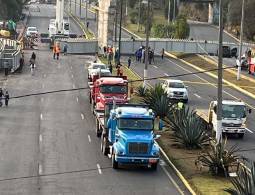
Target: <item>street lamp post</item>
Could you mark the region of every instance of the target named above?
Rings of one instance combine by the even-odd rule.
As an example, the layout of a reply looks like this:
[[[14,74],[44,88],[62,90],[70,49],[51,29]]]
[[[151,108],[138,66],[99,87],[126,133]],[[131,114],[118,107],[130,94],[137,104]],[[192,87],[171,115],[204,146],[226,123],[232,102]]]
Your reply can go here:
[[[243,0],[242,3],[242,14],[241,19],[241,23],[240,27],[241,25],[240,40],[239,55],[238,71],[237,74],[237,80],[240,80],[241,74],[241,64],[242,66],[241,62],[242,54],[243,38],[243,28],[244,18],[244,14],[245,0]]]
[[[86,0],[86,7],[85,20],[86,29],[89,30],[87,29],[88,25],[87,26],[88,19],[88,3],[89,5],[88,0]]]
[[[122,25],[122,21],[123,7],[123,0],[120,0],[120,17],[119,32],[119,38],[118,53],[118,64],[120,64],[121,52],[121,37]]]
[[[218,52],[219,50],[218,63],[218,90],[217,109],[217,124],[216,137],[217,145],[220,141],[222,136],[222,70],[222,54],[223,50],[222,46],[223,36],[223,11],[222,0],[220,0],[219,3],[219,45]]]
[[[140,27],[141,13],[141,6],[142,0],[139,0],[139,4],[138,17],[138,21],[137,30],[139,33]]]
[[[148,73],[148,65],[149,49],[149,27],[150,23],[149,25],[150,19],[150,0],[147,0],[147,15],[146,30],[146,41],[145,56],[145,63],[144,74],[144,78],[143,87],[146,87],[147,81],[146,81]]]
[[[170,19],[171,5],[171,0],[169,0],[168,9],[168,25],[170,23]]]

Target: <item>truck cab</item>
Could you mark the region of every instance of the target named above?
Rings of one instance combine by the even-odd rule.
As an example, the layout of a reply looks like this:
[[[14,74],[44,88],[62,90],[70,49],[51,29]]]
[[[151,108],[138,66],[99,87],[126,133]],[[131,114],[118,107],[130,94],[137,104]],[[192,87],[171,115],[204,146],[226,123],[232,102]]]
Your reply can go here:
[[[126,79],[126,77],[117,77],[111,76],[109,77],[102,77],[93,82],[93,86],[92,86],[90,95],[91,97],[91,101],[95,106],[95,110],[99,111],[103,111],[106,103],[113,103],[113,99],[117,103],[127,103],[128,99],[128,83]]]
[[[222,103],[222,132],[226,134],[237,134],[242,139],[246,131],[246,125],[247,111],[245,103],[241,101],[223,100]],[[210,104],[208,116],[208,121],[211,126],[212,126],[214,132],[215,131],[216,133],[217,127],[217,101],[212,101]],[[248,111],[251,112],[251,110]]]
[[[112,161],[112,168],[117,169],[119,164],[134,164],[145,165],[150,167],[155,170],[157,167],[159,160],[159,146],[154,140],[159,137],[154,134],[154,122],[155,116],[151,109],[143,105],[123,104],[125,105],[117,105],[111,109],[107,123],[107,131],[102,133],[102,145],[106,144],[105,147],[109,148],[109,155],[111,155]],[[105,138],[107,138],[107,142],[105,144]],[[103,153],[107,154],[106,149]]]

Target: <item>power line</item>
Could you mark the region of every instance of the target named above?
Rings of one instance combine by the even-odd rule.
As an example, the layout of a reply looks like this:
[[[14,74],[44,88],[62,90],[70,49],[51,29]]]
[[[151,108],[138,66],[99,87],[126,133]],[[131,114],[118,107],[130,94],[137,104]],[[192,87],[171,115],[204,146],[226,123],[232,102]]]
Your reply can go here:
[[[169,78],[173,78],[185,76],[201,74],[205,73],[210,72],[218,71],[220,69],[216,68],[214,69],[210,69],[203,71],[192,72],[183,74],[172,75],[166,76],[152,77],[144,79],[139,79],[128,81],[128,83],[141,82],[145,80],[151,81],[149,80],[155,80]],[[76,91],[90,89],[89,87],[78,87],[80,88],[68,89],[57,90],[42,92],[38,93],[24,94],[26,95],[13,96],[9,98],[11,99],[15,99],[27,97],[36,96],[44,95],[49,94],[64,92]],[[236,67],[224,67],[223,70],[228,69],[232,69]]]

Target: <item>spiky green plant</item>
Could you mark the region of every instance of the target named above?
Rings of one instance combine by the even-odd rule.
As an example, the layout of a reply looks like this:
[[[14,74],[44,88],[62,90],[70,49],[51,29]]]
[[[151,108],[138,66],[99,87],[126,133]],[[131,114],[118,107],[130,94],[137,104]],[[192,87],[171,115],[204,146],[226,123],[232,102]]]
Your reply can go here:
[[[227,143],[226,139],[219,142],[221,143],[216,144],[212,143],[211,142],[210,147],[209,151],[208,149],[202,152],[199,156],[196,162],[200,162],[203,166],[208,167],[209,167],[209,173],[210,171],[213,175],[226,176],[227,176],[228,170],[228,168],[234,165],[240,157],[236,154],[239,150],[237,146],[235,145],[227,149],[226,147]]]
[[[255,162],[253,162],[252,167],[250,172],[246,167],[244,167],[242,166],[237,173],[237,177],[231,178],[231,182],[233,185],[235,189],[230,188],[225,190],[226,191],[229,193],[233,195],[254,195],[255,193]]]
[[[206,135],[205,128],[203,121],[196,115],[194,111],[189,109],[189,107],[184,107],[183,109],[179,110],[172,106],[171,111],[167,116],[169,124],[171,128],[174,132],[174,139],[177,144],[182,146],[187,149],[194,149],[201,148],[206,144],[208,143],[209,139],[210,138]]]
[[[147,95],[148,91],[149,90],[145,87],[141,85],[137,87],[135,91],[135,95],[139,97],[145,97]]]
[[[168,99],[167,94],[164,90],[160,84],[156,84],[155,87],[148,89],[146,96],[142,97],[142,102],[146,104],[155,112],[156,116],[159,116],[160,118],[164,118],[168,113],[170,109],[171,102],[169,98]]]

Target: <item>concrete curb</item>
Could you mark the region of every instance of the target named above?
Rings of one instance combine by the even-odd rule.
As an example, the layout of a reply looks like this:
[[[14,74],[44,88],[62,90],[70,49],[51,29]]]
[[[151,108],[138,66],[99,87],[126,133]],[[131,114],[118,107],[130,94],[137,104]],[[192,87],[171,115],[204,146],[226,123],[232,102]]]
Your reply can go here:
[[[233,84],[230,82],[224,79],[223,78],[223,82],[227,84],[238,91],[254,99],[255,99],[255,95],[241,88],[234,84]],[[177,59],[183,63],[195,69],[196,70],[201,71],[205,71],[207,70],[198,67],[184,60],[180,59],[175,56],[175,59]],[[217,79],[219,78],[215,75],[209,72],[205,72],[205,74],[206,74],[213,78]],[[166,55],[170,57],[174,56],[174,55],[171,54],[167,52],[165,52]]]
[[[141,39],[143,38],[139,36],[127,29],[128,28],[122,27],[122,29],[136,38]]]
[[[88,37],[85,30],[80,23],[80,22],[77,17],[72,14],[71,12],[67,12],[68,14],[69,15],[70,15],[73,20],[77,23],[83,32],[86,40],[87,38],[88,40]]]
[[[160,150],[160,151],[169,165],[171,166],[176,174],[181,180],[185,186],[192,195],[196,195],[196,194],[188,182],[181,173],[175,166],[168,157],[167,155],[161,147],[159,145]],[[158,144],[159,146],[158,142],[156,142]]]

